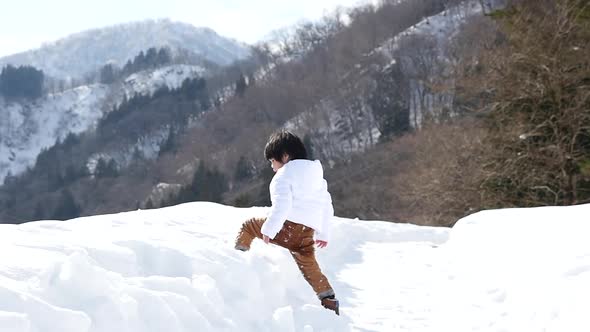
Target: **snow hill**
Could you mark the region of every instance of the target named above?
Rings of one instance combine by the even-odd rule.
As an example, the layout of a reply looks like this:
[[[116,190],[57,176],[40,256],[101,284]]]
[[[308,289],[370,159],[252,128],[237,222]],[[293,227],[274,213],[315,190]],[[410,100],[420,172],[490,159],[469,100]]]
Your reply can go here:
[[[59,93],[49,95],[33,102],[7,102],[0,97],[0,185],[8,174],[17,175],[25,171],[27,167],[34,165],[37,157],[41,151],[54,145],[57,140],[63,141],[69,133],[81,133],[94,128],[105,112],[111,110],[114,105],[120,104],[124,97],[130,98],[135,95],[151,95],[158,89],[166,86],[171,89],[179,88],[185,79],[190,78],[202,77],[207,74],[206,70],[199,66],[183,65],[173,65],[151,70],[142,71],[131,75],[122,82],[111,85],[97,84],[79,87]],[[147,150],[145,155],[150,155]],[[141,143],[138,148],[142,147]]]
[[[24,224],[0,226],[0,244],[3,254],[0,260],[0,331],[22,332],[201,331],[568,331],[589,331],[590,325],[587,310],[590,305],[590,244],[588,240],[590,205],[484,211],[460,220],[454,228],[436,228],[383,222],[334,218],[334,235],[327,249],[317,249],[318,259],[341,301],[341,317],[322,308],[286,250],[256,240],[249,252],[234,251],[233,243],[243,220],[266,213],[266,208],[236,208],[203,202],[197,202],[161,209],[88,217],[67,221],[41,221]]]
[[[56,41],[46,44],[40,48],[0,58],[0,68],[8,64],[17,65],[31,65],[42,70],[48,75],[64,79],[71,78],[80,78],[85,74],[94,71],[109,62],[115,63],[118,67],[123,67],[128,60],[132,59],[141,52],[153,47],[169,47],[175,55],[180,50],[187,50],[218,64],[225,65],[249,55],[248,45],[221,36],[209,28],[198,28],[190,24],[172,21],[168,19],[158,19],[122,24],[100,29],[95,29],[77,33]]]

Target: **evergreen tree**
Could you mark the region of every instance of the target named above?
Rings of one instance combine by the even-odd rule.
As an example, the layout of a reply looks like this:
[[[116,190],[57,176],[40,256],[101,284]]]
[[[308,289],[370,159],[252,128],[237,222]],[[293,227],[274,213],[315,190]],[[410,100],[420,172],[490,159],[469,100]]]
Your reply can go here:
[[[146,57],[143,51],[140,51],[139,55],[136,56],[134,60],[134,66],[136,71],[138,71],[143,70],[146,66]]]
[[[77,135],[73,133],[69,133],[64,140],[62,144],[63,148],[68,151],[69,151],[76,145],[80,143],[80,139]]]
[[[164,85],[156,90],[152,96],[153,99],[157,99],[159,98],[164,97],[170,94],[170,90],[168,86],[166,85]]]
[[[377,86],[369,101],[370,106],[378,126],[383,138],[398,136],[410,130],[410,119],[409,82],[398,63],[394,64],[376,78]]]
[[[13,173],[9,170],[6,175],[4,179],[4,183],[3,184],[7,186],[10,185],[14,184],[16,181],[16,177],[11,174]]]
[[[98,159],[94,174],[97,178],[113,177],[117,177],[119,174],[117,165],[115,160],[111,158],[108,162],[103,159],[104,158],[100,158]]]
[[[45,212],[42,204],[41,203],[37,203],[33,214],[33,220],[44,220],[45,218]]]
[[[145,67],[148,68],[153,68],[157,66],[158,64],[158,52],[155,47],[154,49],[153,46],[151,49],[150,47],[146,53],[145,62]]]
[[[240,76],[236,82],[235,93],[236,96],[243,97],[244,94],[247,87],[247,84],[245,76],[241,73]]]
[[[310,135],[305,135],[303,139],[303,141],[306,151],[307,151],[308,159],[313,160],[315,159],[314,146],[312,141]]]
[[[66,168],[64,172],[63,178],[64,180],[64,184],[68,184],[73,182],[82,176],[80,170],[70,163]]]
[[[151,199],[152,198],[148,199],[148,200],[145,205],[145,209],[153,209],[154,207],[154,205]]]
[[[66,190],[62,190],[57,206],[54,212],[53,211],[52,219],[59,220],[65,220],[75,218],[80,216],[81,209],[77,204],[72,194],[69,190],[65,189]]]
[[[95,169],[94,174],[97,178],[103,177],[103,174],[107,172],[106,170],[107,166],[107,163],[102,157],[98,159]]]
[[[134,72],[133,63],[131,60],[128,60],[122,70],[122,74],[125,76],[126,76]]]
[[[215,168],[207,172],[207,181],[204,183],[203,200],[221,203],[223,199],[223,195],[228,189],[228,182],[224,174]]]
[[[270,206],[271,204],[270,194],[268,189],[271,181],[275,174],[270,167],[264,167],[259,175],[263,183],[260,188],[256,200],[253,204],[260,206]]]
[[[243,194],[239,196],[234,200],[233,205],[236,207],[248,207],[252,205],[252,198],[247,194]]]
[[[8,65],[1,70],[0,77],[0,94],[4,95],[7,98],[26,98],[33,99],[41,97],[43,92],[44,74],[43,72],[31,66],[21,66],[17,68],[11,65]]]
[[[99,74],[100,76],[100,82],[104,84],[111,84],[115,82],[116,78],[116,70],[112,64],[106,64],[106,65],[102,67]]]
[[[196,199],[196,195],[195,194],[192,190],[192,185],[185,185],[187,186],[182,186],[178,193],[176,198],[171,198],[170,200],[170,204],[178,204],[190,202],[195,200]]]
[[[247,85],[248,87],[252,87],[255,86],[255,79],[254,74],[249,74],[248,76]]]
[[[171,126],[170,126],[167,138],[161,146],[159,152],[158,151],[159,156],[163,155],[165,153],[169,152],[176,153],[177,149],[177,142],[176,133],[173,127]]]
[[[223,173],[216,169],[211,170],[206,167],[204,162],[201,162],[195,173],[191,184],[190,189],[194,195],[194,199],[198,200],[222,203],[222,195],[228,188],[228,182]]]
[[[163,65],[168,64],[172,62],[172,57],[171,57],[169,49],[165,48],[161,48],[158,52],[157,61],[159,65]]]
[[[241,156],[237,163],[236,168],[234,175],[234,180],[237,181],[241,181],[250,178],[252,175],[252,167],[248,160],[243,156]]]
[[[114,159],[110,159],[107,165],[107,176],[112,177],[118,177],[119,175],[118,165]]]
[[[199,94],[198,92],[197,99],[198,101],[202,111],[206,111],[210,109],[211,105],[211,102],[208,89],[207,86],[207,81],[203,78],[199,78],[196,84]]]

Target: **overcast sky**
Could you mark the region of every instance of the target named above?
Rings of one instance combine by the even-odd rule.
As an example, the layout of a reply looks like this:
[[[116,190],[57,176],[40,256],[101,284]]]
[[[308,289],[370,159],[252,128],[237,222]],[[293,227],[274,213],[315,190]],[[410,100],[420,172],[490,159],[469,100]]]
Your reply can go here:
[[[212,28],[221,35],[249,43],[253,43],[261,39],[273,30],[296,23],[304,19],[315,20],[340,5],[346,7],[360,3],[359,0],[92,0],[2,0],[0,7],[0,56],[6,55],[39,47],[44,42],[57,40],[75,32],[122,23],[147,19],[166,18]]]

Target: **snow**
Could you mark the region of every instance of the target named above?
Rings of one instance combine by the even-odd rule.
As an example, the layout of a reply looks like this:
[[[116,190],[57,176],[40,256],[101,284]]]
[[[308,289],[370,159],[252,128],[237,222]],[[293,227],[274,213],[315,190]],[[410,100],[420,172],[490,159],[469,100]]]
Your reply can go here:
[[[482,13],[482,8],[480,2],[472,0],[468,0],[432,16],[426,18],[392,38],[386,41],[379,47],[372,51],[379,53],[387,58],[394,63],[395,50],[399,48],[399,43],[401,39],[416,35],[433,37],[438,43],[440,49],[444,48],[447,41],[457,32],[459,27],[466,22],[467,17],[468,18]]]
[[[403,72],[409,79],[409,85],[410,95],[408,99],[410,110],[410,125],[415,128],[421,128],[425,116],[429,114],[434,115],[445,110],[453,110],[454,89],[440,92],[432,91],[430,85],[453,87],[455,83],[452,78],[447,77],[451,62],[448,56],[448,49],[454,36],[458,34],[461,26],[465,24],[469,19],[483,14],[483,12],[503,7],[505,1],[501,0],[478,1],[472,0],[467,0],[454,5],[439,13],[426,18],[390,39],[371,52],[371,55],[380,55],[387,64],[381,71],[385,71],[395,64],[400,65]],[[434,47],[435,51],[431,60],[412,61],[416,54],[420,53],[421,47]],[[412,46],[414,37],[429,46]],[[425,49],[426,55],[430,50]]]
[[[483,318],[491,316],[496,318],[487,322],[490,329],[510,331],[590,331],[590,320],[584,309],[590,307],[590,246],[587,239],[590,229],[590,204],[577,206],[524,209],[509,209],[480,212],[464,219],[454,227],[447,250],[457,257],[451,266],[464,289],[460,295],[465,303],[468,295],[481,297],[481,303],[489,305],[472,306],[470,315]],[[464,252],[467,247],[470,252]]]
[[[73,34],[59,40],[45,44],[40,48],[0,58],[0,68],[8,64],[17,65],[31,65],[42,70],[48,75],[62,79],[80,78],[89,73],[97,71],[101,67],[108,63],[113,63],[121,68],[141,52],[145,52],[152,47],[160,48],[167,47],[172,51],[173,56],[188,51],[220,65],[226,65],[249,56],[250,51],[247,45],[219,35],[209,28],[199,28],[187,23],[177,22],[166,19],[156,19],[120,24],[98,29],[89,30]]]
[[[83,132],[96,123],[102,115],[101,105],[108,97],[108,86],[100,84],[79,87],[56,94],[51,94],[36,101],[19,103],[4,101],[0,100],[0,184],[9,172],[13,175],[19,174],[34,164],[37,156],[43,149],[53,146],[57,140],[63,140],[70,133],[79,133]]]
[[[4,254],[0,262],[0,331],[54,332],[159,331],[522,331],[589,331],[590,325],[586,310],[590,304],[590,244],[587,240],[590,205],[482,211],[460,220],[452,229],[334,217],[334,235],[327,249],[317,249],[317,259],[332,284],[341,303],[341,317],[321,307],[286,250],[257,240],[248,253],[233,250],[234,240],[244,220],[267,213],[264,207],[236,208],[205,202],[194,202],[167,208],[80,218],[68,221],[40,221],[19,225],[0,225],[0,248]]]
[[[142,71],[131,75],[121,83],[111,85],[97,84],[82,86],[59,93],[51,94],[36,101],[20,102],[11,102],[0,99],[0,185],[8,174],[17,175],[33,166],[39,153],[55,144],[57,140],[63,141],[69,133],[78,134],[94,128],[106,110],[111,110],[115,105],[119,105],[125,96],[129,98],[135,95],[151,95],[158,89],[166,86],[170,89],[178,89],[185,79],[202,77],[208,73],[201,66],[183,65],[171,65],[156,69]],[[110,151],[103,153],[98,153],[88,161],[91,173],[99,157],[109,160],[113,157],[121,167],[127,165],[136,149],[147,158],[152,158],[158,154],[160,144],[167,138],[169,130],[166,125],[159,130],[147,134],[136,142],[118,151]]]
[[[336,160],[356,152],[365,151],[378,141],[381,134],[374,124],[375,120],[367,101],[361,98],[356,98],[354,103],[349,99],[344,102],[329,98],[324,98],[315,106],[293,117],[283,124],[283,129],[311,133],[312,142],[316,152],[328,160],[331,165]]]
[[[125,96],[129,99],[136,94],[143,95],[151,95],[157,90],[163,87],[167,87],[170,89],[177,89],[181,87],[182,83],[185,79],[191,79],[205,76],[206,71],[203,67],[188,65],[170,65],[154,70],[142,71],[131,75],[124,80],[123,87]]]
[[[356,105],[351,102],[350,98],[340,103],[337,97],[327,97],[312,108],[294,117],[283,125],[286,129],[313,128],[308,132],[313,132],[313,139],[316,146],[325,148],[320,153],[326,158],[332,160],[338,159],[351,153],[365,150],[378,141],[381,134],[367,101],[362,98],[356,98]],[[386,64],[381,70],[385,71],[395,64],[401,64],[404,72],[409,77],[418,76],[414,67],[405,61],[398,61],[396,57],[404,39],[418,36],[430,39],[436,43],[436,48],[440,62],[432,65],[446,66],[447,64],[443,54],[448,42],[467,18],[480,14],[482,10],[481,3],[473,0],[469,0],[451,7],[437,14],[425,18],[413,26],[387,40],[381,45],[368,54],[382,56]],[[435,110],[452,109],[453,97],[452,93],[431,92],[425,83],[412,77],[409,81],[410,94],[408,100],[410,111],[410,126],[419,127],[422,122],[423,115],[427,113],[433,114]],[[356,64],[353,70],[345,74],[341,81],[349,76],[364,77],[369,70],[363,64]],[[352,96],[358,93],[356,85],[351,91],[341,91],[345,95]],[[439,72],[434,72],[429,79],[441,79]],[[268,68],[270,73],[262,71],[258,74],[272,76],[272,68]],[[283,61],[292,60],[284,56]],[[362,80],[357,78],[352,80],[357,82]],[[320,117],[318,109],[324,113]],[[449,80],[449,85],[455,84]]]
[[[133,162],[136,152],[139,152],[143,159],[154,159],[157,157],[160,150],[160,146],[168,139],[169,133],[169,125],[163,125],[160,128],[147,133],[138,138],[135,142],[127,144],[122,143],[116,146],[115,148],[92,154],[88,159],[86,163],[86,167],[90,174],[94,174],[100,158],[107,162],[114,160],[118,168],[126,168]]]

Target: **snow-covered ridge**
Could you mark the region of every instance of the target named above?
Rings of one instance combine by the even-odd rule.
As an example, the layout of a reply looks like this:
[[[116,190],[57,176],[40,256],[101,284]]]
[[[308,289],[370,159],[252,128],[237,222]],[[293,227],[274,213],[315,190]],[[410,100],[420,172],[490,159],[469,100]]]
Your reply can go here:
[[[16,332],[55,332],[258,331],[588,331],[590,327],[587,309],[590,304],[590,266],[590,245],[585,237],[589,230],[590,205],[485,211],[460,220],[453,229],[381,222],[334,218],[334,232],[329,246],[316,252],[319,262],[341,301],[341,317],[321,308],[313,292],[300,274],[288,251],[256,240],[248,253],[233,250],[234,240],[244,219],[267,214],[267,208],[235,208],[204,202],[159,209],[81,218],[64,222],[46,221],[0,226],[0,247],[7,254],[0,262],[0,330]]]
[[[41,151],[54,145],[57,140],[62,140],[70,133],[80,133],[94,128],[105,112],[112,110],[113,106],[120,104],[125,95],[129,98],[135,95],[151,95],[158,89],[166,86],[171,89],[179,88],[185,79],[201,77],[207,74],[203,67],[186,65],[172,65],[156,69],[139,72],[128,77],[124,82],[111,85],[97,84],[79,87],[56,94],[51,94],[33,102],[18,103],[5,101],[0,98],[0,184],[2,184],[7,174],[17,175],[25,171],[27,167],[33,166],[38,155]],[[147,136],[139,141],[137,146],[147,157],[154,154],[154,142],[159,143],[166,139],[167,130],[165,134],[155,132],[156,140]],[[131,156],[134,150],[133,146],[130,151],[125,151],[126,156]]]
[[[128,99],[132,97],[136,94],[143,95],[151,95],[157,90],[163,87],[167,87],[170,89],[176,89],[180,87],[185,79],[190,79],[199,77],[203,77],[206,73],[206,69],[200,66],[184,65],[171,65],[151,71],[142,71],[131,75],[124,80],[123,85],[124,94]]]
[[[206,59],[225,66],[233,61],[249,56],[249,49],[245,44],[220,36],[209,28],[198,28],[186,23],[174,22],[167,19],[160,20],[149,20],[112,26],[106,28],[84,31],[47,44],[37,49],[0,58],[0,68],[7,64],[20,65],[32,65],[42,70],[48,75],[64,79],[70,78],[81,78],[84,74],[95,71],[102,66],[109,62],[114,63],[120,67],[140,53],[152,47],[169,47],[175,55],[179,49],[188,50],[202,56]]]

